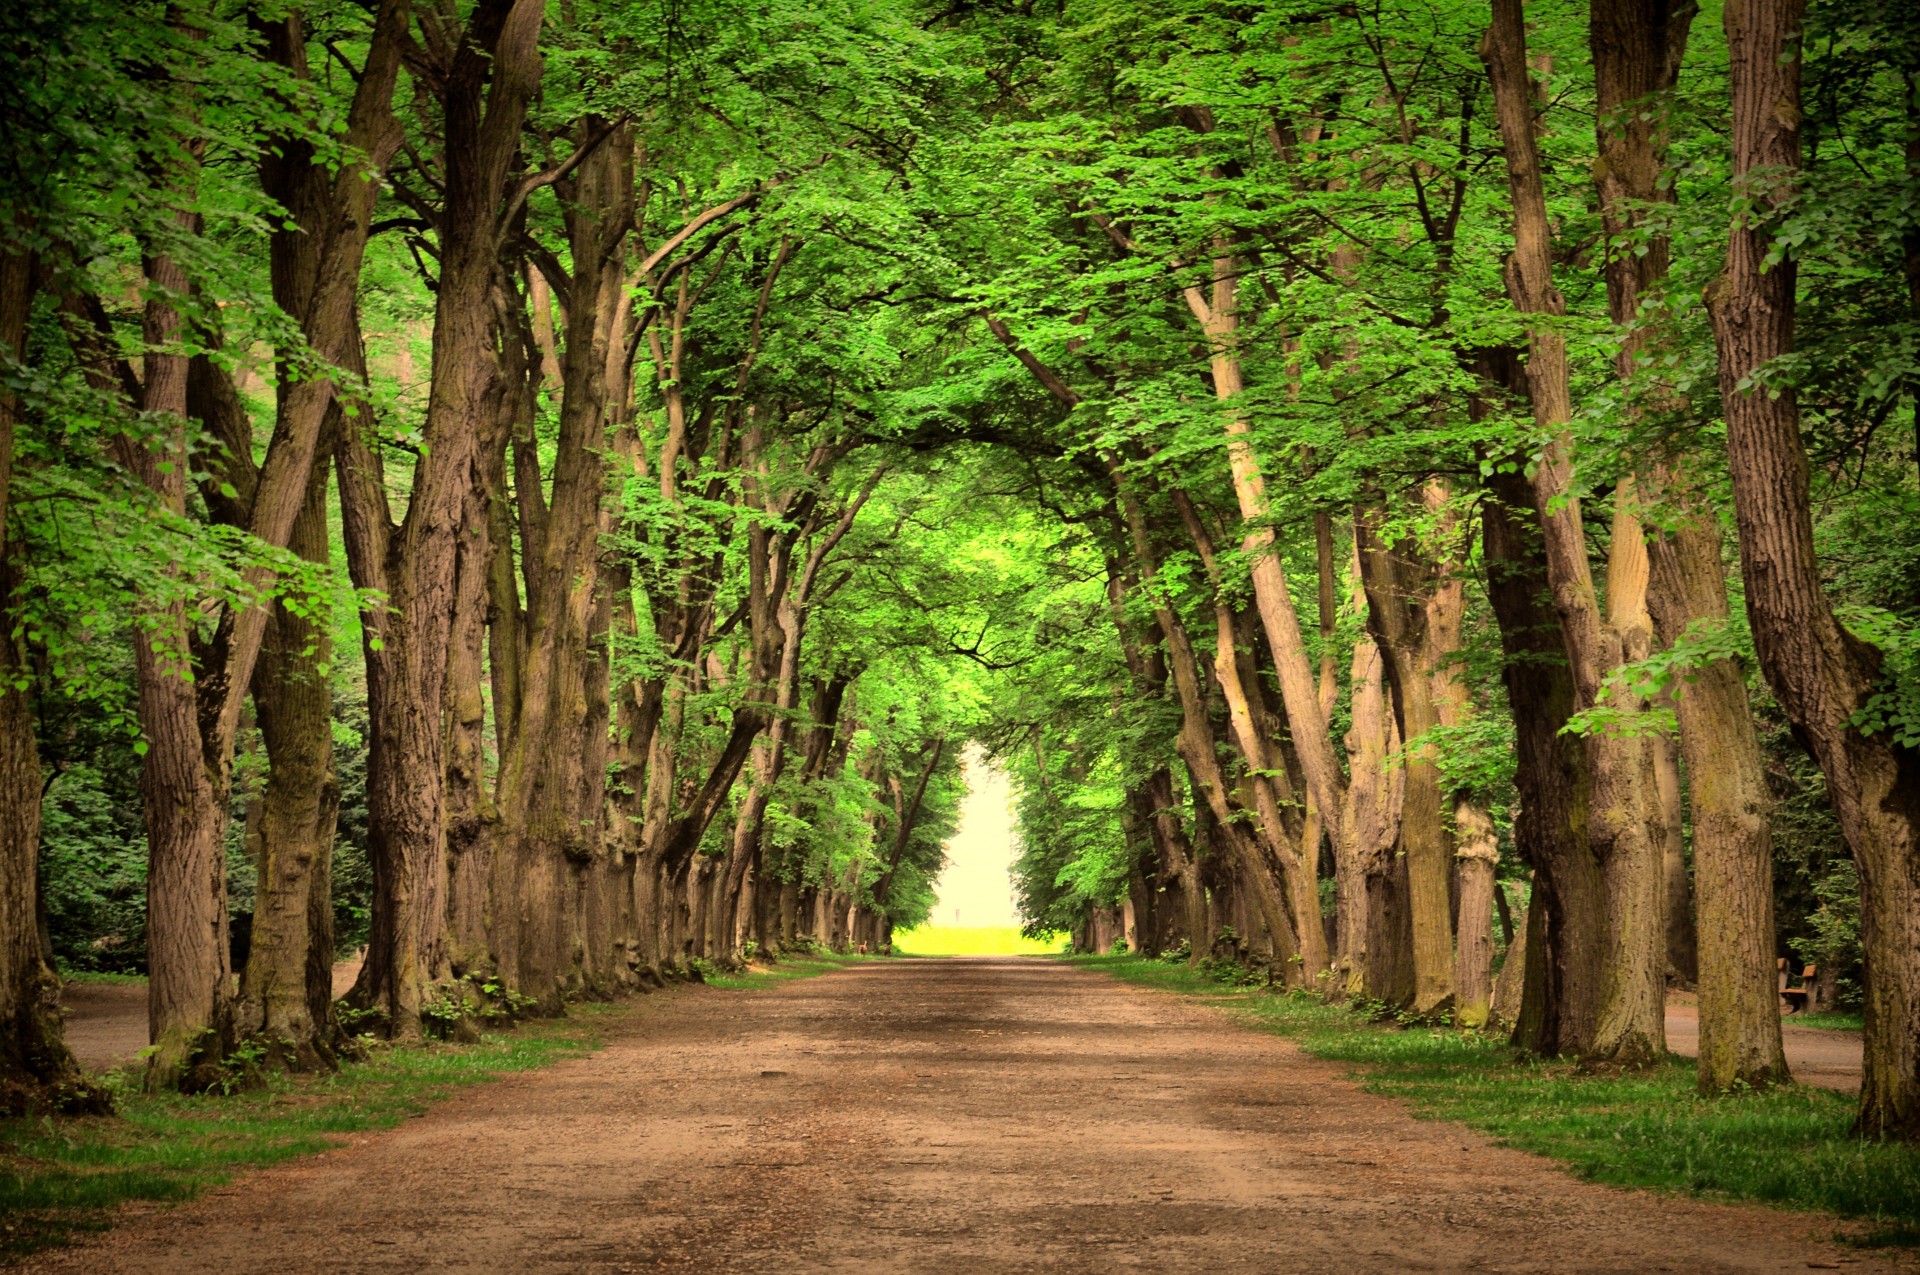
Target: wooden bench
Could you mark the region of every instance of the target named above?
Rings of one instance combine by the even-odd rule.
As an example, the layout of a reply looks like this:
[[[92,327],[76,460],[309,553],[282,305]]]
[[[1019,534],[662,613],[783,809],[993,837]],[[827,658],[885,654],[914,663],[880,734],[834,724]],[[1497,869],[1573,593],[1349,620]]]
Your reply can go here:
[[[1777,961],[1780,999],[1785,1003],[1787,1014],[1802,1012],[1808,1008],[1818,972],[1817,966],[1809,965],[1803,969],[1798,986],[1789,986],[1789,967],[1784,957]]]

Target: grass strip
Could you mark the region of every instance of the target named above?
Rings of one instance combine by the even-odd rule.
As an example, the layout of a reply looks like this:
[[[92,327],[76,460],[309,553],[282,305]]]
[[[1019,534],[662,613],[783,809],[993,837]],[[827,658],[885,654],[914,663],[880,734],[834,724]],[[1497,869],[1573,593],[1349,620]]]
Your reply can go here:
[[[243,1173],[330,1148],[349,1134],[392,1127],[466,1087],[590,1053],[604,1044],[606,1031],[642,1002],[626,1001],[572,1005],[566,1018],[533,1021],[470,1044],[434,1043],[402,1048],[376,1047],[365,1061],[347,1062],[335,1074],[276,1075],[265,1088],[226,1096],[140,1093],[127,1073],[107,1078],[116,1088],[116,1116],[0,1120],[0,1257],[17,1258],[107,1228],[117,1207],[128,1202],[171,1203],[188,1200]],[[849,958],[806,954],[740,973],[711,973],[708,984],[738,990],[771,985],[839,969]]]
[[[1696,1095],[1694,1060],[1673,1057],[1666,1065],[1623,1075],[1590,1074],[1569,1063],[1531,1060],[1498,1039],[1454,1029],[1378,1022],[1308,995],[1241,985],[1245,972],[1220,964],[1203,971],[1135,955],[1064,957],[1135,984],[1202,996],[1252,1026],[1293,1039],[1315,1057],[1352,1064],[1367,1090],[1407,1100],[1417,1116],[1462,1122],[1505,1145],[1557,1159],[1590,1181],[1813,1210],[1875,1222],[1883,1229],[1852,1242],[1910,1245],[1920,1242],[1920,1148],[1852,1138],[1853,1098],[1826,1090],[1799,1086],[1704,1099]]]
[[[1783,1026],[1824,1030],[1861,1032],[1865,1029],[1862,1014],[1843,1012],[1802,1012],[1782,1018]]]

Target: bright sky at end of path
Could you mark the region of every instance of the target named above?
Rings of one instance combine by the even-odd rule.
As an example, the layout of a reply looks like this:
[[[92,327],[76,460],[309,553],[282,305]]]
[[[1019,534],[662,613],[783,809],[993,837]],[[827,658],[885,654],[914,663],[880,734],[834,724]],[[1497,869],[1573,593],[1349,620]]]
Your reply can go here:
[[[977,745],[969,745],[963,757],[963,774],[969,788],[961,803],[959,827],[946,847],[948,862],[936,885],[937,900],[928,923],[943,926],[1017,926],[1019,922],[1015,907],[1010,869],[1014,853],[1011,785],[1005,773],[991,764]]]

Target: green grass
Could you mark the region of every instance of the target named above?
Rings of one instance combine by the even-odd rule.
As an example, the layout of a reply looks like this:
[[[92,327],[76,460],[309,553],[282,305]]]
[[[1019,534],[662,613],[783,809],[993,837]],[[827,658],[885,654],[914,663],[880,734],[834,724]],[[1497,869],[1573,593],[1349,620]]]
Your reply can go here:
[[[0,1120],[0,1256],[21,1256],[107,1227],[117,1206],[126,1201],[176,1202],[189,1199],[244,1172],[326,1149],[349,1133],[388,1128],[469,1086],[591,1052],[635,1002],[574,1005],[565,1019],[536,1021],[469,1045],[431,1044],[415,1048],[377,1048],[365,1062],[350,1063],[333,1075],[277,1076],[266,1089],[229,1096],[140,1093],[116,1077],[118,1116]],[[710,984],[735,990],[767,985],[838,969],[848,958],[808,956],[709,979]]]
[[[1837,1012],[1816,1013],[1804,1012],[1782,1017],[1782,1025],[1815,1029],[1860,1032],[1864,1027],[1863,1018],[1859,1013]]]
[[[1419,1116],[1459,1121],[1514,1147],[1552,1157],[1597,1182],[1753,1201],[1871,1220],[1886,1228],[1866,1243],[1908,1243],[1920,1230],[1920,1148],[1855,1140],[1848,1134],[1856,1103],[1847,1095],[1802,1087],[1705,1099],[1695,1096],[1693,1061],[1680,1059],[1648,1071],[1621,1076],[1589,1075],[1568,1064],[1527,1061],[1501,1042],[1456,1030],[1378,1024],[1313,997],[1238,986],[1224,968],[1212,976],[1136,955],[1065,958],[1137,983],[1177,992],[1204,994],[1253,1026],[1293,1038],[1311,1055],[1353,1065],[1369,1090],[1407,1100]]]
[[[709,986],[735,990],[775,984],[825,973],[852,964],[877,958],[816,952],[781,956],[777,963],[763,966],[757,965],[744,972],[729,972],[713,967],[702,968],[703,977]]]
[[[1028,938],[1016,927],[972,927],[924,925],[913,930],[893,934],[893,950],[896,955],[919,956],[1000,955],[1054,954],[1064,951],[1068,937],[1062,934],[1046,940]]]

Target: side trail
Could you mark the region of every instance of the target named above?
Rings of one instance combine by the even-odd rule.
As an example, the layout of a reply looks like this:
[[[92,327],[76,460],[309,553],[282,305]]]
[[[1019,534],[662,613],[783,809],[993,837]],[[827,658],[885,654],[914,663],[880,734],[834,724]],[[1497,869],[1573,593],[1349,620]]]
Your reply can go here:
[[[132,1217],[96,1244],[43,1256],[33,1270],[105,1272],[401,1271],[972,1272],[1353,1272],[1425,1270],[1715,1273],[1893,1269],[1814,1238],[1833,1229],[1819,1217],[1650,1196],[1580,1182],[1549,1164],[1444,1122],[1418,1120],[1285,1041],[1228,1023],[1209,1008],[1121,984],[1097,973],[1030,958],[874,962],[759,992],[701,991],[644,1004],[596,1055],[480,1087],[396,1129],[251,1177],[184,1207]]]

